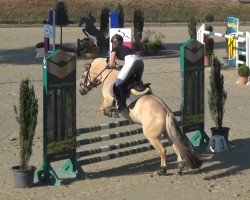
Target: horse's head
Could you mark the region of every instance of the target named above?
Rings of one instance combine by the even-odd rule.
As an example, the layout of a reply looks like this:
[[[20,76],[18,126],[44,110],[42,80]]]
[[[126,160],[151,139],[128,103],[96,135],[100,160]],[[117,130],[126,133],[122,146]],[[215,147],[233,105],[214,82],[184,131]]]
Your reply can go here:
[[[79,23],[79,27],[81,27],[84,23],[85,25],[88,19],[87,18],[87,17],[80,17]]]
[[[79,91],[81,95],[86,95],[92,88],[96,87],[102,83],[102,73],[106,70],[107,62],[105,59],[101,58],[96,58],[92,63],[88,64],[85,65],[83,70],[82,77],[80,81],[80,87]]]

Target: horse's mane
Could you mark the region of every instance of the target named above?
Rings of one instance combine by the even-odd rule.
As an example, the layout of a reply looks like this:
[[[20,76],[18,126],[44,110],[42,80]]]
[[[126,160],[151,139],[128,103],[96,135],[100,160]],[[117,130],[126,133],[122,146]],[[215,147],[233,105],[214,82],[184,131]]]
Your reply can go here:
[[[99,65],[103,64],[105,62],[106,64],[107,62],[106,63],[107,60],[108,59],[101,57],[97,58],[92,61],[92,64]]]

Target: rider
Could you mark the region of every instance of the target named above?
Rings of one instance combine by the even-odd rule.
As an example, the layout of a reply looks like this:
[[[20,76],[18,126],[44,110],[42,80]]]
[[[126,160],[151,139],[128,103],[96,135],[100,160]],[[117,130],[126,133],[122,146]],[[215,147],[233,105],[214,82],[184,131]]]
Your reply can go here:
[[[123,45],[123,38],[120,34],[115,34],[111,39],[112,45],[112,49],[109,62],[107,67],[110,68],[114,67],[114,65],[116,58],[120,60],[124,60],[125,62],[121,70],[118,75],[115,83],[115,87],[117,88],[117,109],[119,109],[125,105],[125,97],[126,99],[124,92],[125,88],[124,83],[127,78],[133,73],[130,73],[130,72],[135,62],[135,61],[140,60],[141,64],[139,67],[140,67],[140,72],[136,75],[138,76],[136,82],[140,83],[144,67],[143,61],[135,54],[134,50],[128,47]]]

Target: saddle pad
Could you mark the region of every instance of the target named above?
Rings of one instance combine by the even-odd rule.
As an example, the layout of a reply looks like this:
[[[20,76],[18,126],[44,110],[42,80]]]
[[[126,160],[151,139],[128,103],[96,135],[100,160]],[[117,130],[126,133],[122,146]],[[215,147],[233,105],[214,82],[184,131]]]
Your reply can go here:
[[[137,95],[135,95],[130,92],[129,93],[126,98],[126,106],[128,107],[130,106],[137,101],[140,97],[149,93],[151,93],[151,90],[145,94]],[[109,90],[110,95],[116,99],[116,96],[114,90],[114,84],[116,83],[113,83],[110,88],[110,92]]]
[[[151,90],[145,94],[137,95],[135,95],[130,92],[126,99],[126,103],[127,107],[132,106],[132,104],[136,102],[139,98],[147,94],[151,93]]]

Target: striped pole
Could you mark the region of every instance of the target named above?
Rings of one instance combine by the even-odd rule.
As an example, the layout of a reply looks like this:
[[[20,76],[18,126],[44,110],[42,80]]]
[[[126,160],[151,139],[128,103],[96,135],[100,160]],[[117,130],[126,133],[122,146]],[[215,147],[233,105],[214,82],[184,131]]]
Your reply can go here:
[[[130,136],[138,134],[143,133],[143,132],[142,128],[137,128],[139,129],[130,130],[122,132],[120,132],[109,134],[104,135],[91,138],[80,140],[77,141],[77,145],[78,147],[84,145],[90,144],[98,142],[107,141],[105,140],[110,140],[118,138]]]
[[[117,158],[131,155],[136,154],[143,152],[149,151],[154,149],[154,147],[150,144],[147,145],[142,147],[141,147],[128,150],[120,152],[116,152],[101,156],[96,157],[83,160],[78,160],[78,163],[81,165],[85,165],[100,162],[108,160]],[[168,142],[163,142],[162,144],[164,147],[167,146]]]
[[[246,31],[245,33],[246,41],[246,53],[245,51],[246,55],[246,67],[247,65],[250,69],[250,58],[249,60],[250,52],[250,33]]]
[[[238,36],[238,34],[236,35],[228,35],[223,33],[219,33],[206,31],[204,29],[203,33],[206,34],[213,36],[221,37],[229,39],[234,39],[238,41],[239,42],[245,42],[246,40],[247,39],[241,36]]]
[[[97,126],[82,128],[77,129],[77,135],[79,136],[81,134],[93,132],[107,129],[112,129],[114,128],[130,125],[135,123],[128,121],[130,120],[120,120],[122,121],[113,122],[105,124],[102,124]]]
[[[204,44],[204,34],[210,35],[213,36],[221,37],[229,39],[231,41],[236,41],[235,48],[231,50],[234,51],[235,51],[236,59],[235,63],[237,68],[238,66],[238,64],[245,64],[245,65],[250,67],[250,58],[249,60],[250,52],[250,37],[249,32],[238,32],[234,34],[236,35],[230,35],[222,33],[210,32],[205,30],[205,24],[201,24],[203,25],[198,29],[197,34],[197,41],[198,41],[203,44]],[[238,49],[238,44],[239,42],[244,43],[246,43],[246,48],[244,49]],[[246,57],[246,62],[242,61],[239,60],[239,54],[245,55]]]
[[[102,130],[111,129],[119,127],[121,127],[129,125],[135,124],[134,122],[127,120],[120,120],[122,121],[113,122],[109,123],[101,124],[97,126],[88,127],[82,128],[78,128],[77,131],[77,136],[81,136],[79,135],[86,133],[94,132]],[[181,113],[180,111],[176,111],[174,112],[173,112],[177,121],[180,123],[181,123]]]
[[[239,42],[245,42],[246,40],[247,39],[243,36],[238,36],[238,34],[234,35],[228,35],[223,33],[219,33],[207,31],[205,29],[205,24],[202,24],[202,25],[197,32],[197,39],[200,43],[204,44],[204,34],[210,35],[213,36],[221,37],[230,39],[234,39],[238,41]]]
[[[148,143],[149,141],[146,139],[143,139],[139,140],[130,141],[123,143],[119,143],[111,145],[101,147],[94,149],[87,150],[79,152],[77,152],[78,160],[81,157],[87,156],[100,153],[111,151],[115,150],[129,147],[134,146],[135,146]]]

